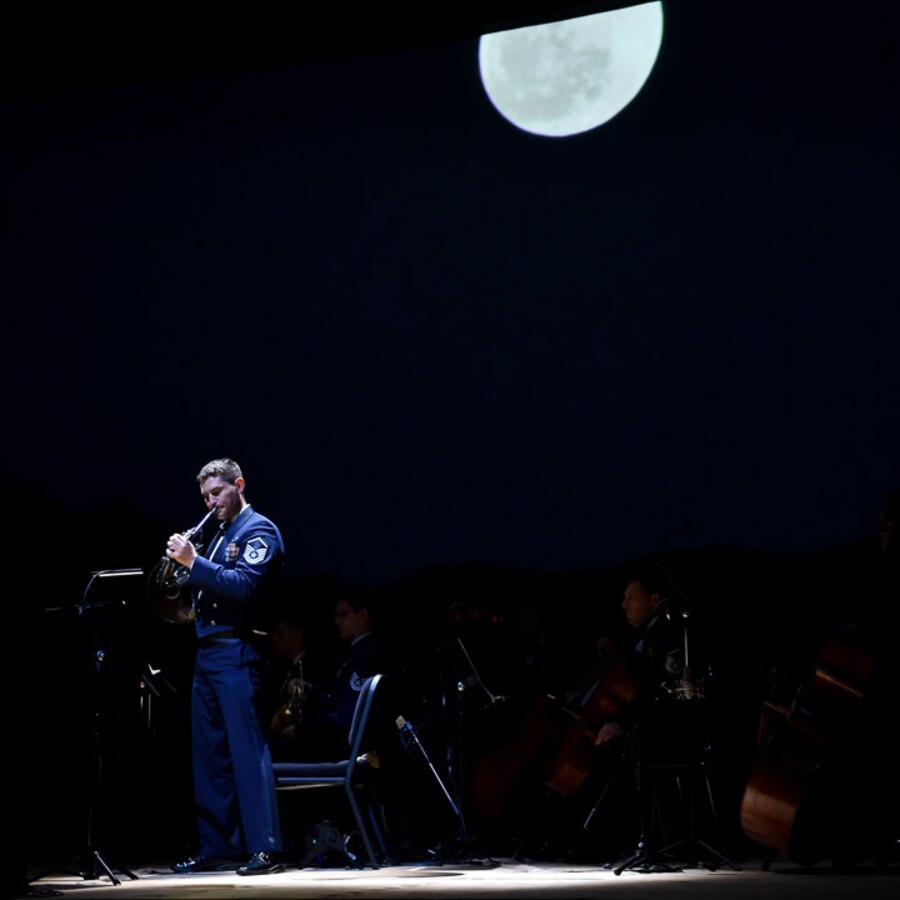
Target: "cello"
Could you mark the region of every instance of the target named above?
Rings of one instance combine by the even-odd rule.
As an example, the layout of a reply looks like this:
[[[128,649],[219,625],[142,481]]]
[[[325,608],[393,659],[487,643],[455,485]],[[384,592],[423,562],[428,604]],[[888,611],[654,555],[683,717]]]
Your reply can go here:
[[[545,786],[565,797],[573,796],[587,779],[595,760],[595,738],[602,725],[620,719],[637,694],[640,681],[636,657],[632,650],[620,654],[613,665],[597,684],[580,710],[567,710],[572,720],[561,739],[545,771]]]
[[[472,801],[479,812],[491,819],[506,819],[515,813],[515,801],[521,787],[540,764],[554,735],[558,731],[565,708],[553,694],[541,693],[532,700],[512,737],[502,745],[481,756],[474,764],[471,782]]]
[[[656,706],[654,725],[662,725],[660,711],[665,709],[670,717],[673,709],[667,702],[656,703],[666,696],[679,700],[703,697],[702,685],[692,682],[687,630],[685,626],[686,614],[674,616],[666,599],[651,603],[641,623],[636,626],[638,637],[634,643],[622,649],[608,670],[579,709],[546,769],[545,785],[564,797],[572,797],[586,781],[597,760],[595,738],[606,723],[621,722],[628,717],[629,708],[636,703],[643,704],[645,713],[651,703]]]
[[[587,777],[593,762],[595,730],[604,722],[616,718],[633,697],[637,689],[637,677],[630,648],[596,664],[581,679],[578,687],[563,699],[546,692],[539,693],[530,701],[511,739],[475,761],[471,783],[473,803],[482,814],[494,819],[506,818],[515,813],[515,801],[524,783],[532,776],[544,780],[546,786],[566,797],[575,792]],[[575,703],[592,685],[596,685],[587,703],[581,709]]]

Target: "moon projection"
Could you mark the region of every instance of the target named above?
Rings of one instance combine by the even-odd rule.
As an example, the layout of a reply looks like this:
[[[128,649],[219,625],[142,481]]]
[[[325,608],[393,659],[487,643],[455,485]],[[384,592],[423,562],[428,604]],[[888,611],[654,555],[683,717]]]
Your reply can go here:
[[[650,2],[629,7],[537,26],[531,26],[484,35],[479,41],[479,64],[482,82],[489,99],[501,115],[518,128],[534,134],[553,137],[566,137],[593,129],[612,119],[636,97],[650,75],[658,55],[663,35],[662,2]]]

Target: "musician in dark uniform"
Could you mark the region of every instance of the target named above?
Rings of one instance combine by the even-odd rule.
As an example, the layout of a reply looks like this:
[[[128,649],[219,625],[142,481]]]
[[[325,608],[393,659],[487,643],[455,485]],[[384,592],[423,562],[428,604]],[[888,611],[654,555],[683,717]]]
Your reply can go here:
[[[309,646],[307,616],[293,604],[285,607],[276,614],[270,636],[271,646],[266,673],[265,688],[268,701],[266,712],[269,739],[273,760],[280,758],[276,749],[281,744],[291,745],[296,726],[318,704],[324,663],[321,652],[317,653]]]
[[[320,688],[311,695],[304,709],[303,718],[292,727],[287,740],[281,739],[271,745],[277,760],[294,761],[322,761],[343,758],[346,754],[349,731],[360,690],[368,677],[387,671],[387,654],[380,636],[375,629],[373,602],[370,590],[347,587],[337,601],[335,607],[335,622],[342,648],[330,675],[322,680]]]
[[[250,640],[251,632],[263,625],[267,603],[274,592],[283,566],[284,546],[278,527],[251,507],[245,497],[245,480],[238,464],[229,459],[216,459],[206,464],[197,476],[203,500],[220,524],[202,556],[184,534],[170,536],[166,555],[187,569],[186,587],[190,588],[198,641],[192,690],[192,743],[194,788],[199,836],[198,854],[172,866],[175,872],[186,873],[238,868],[238,874],[249,875],[278,871],[282,844],[272,765],[259,708],[263,661]]]
[[[664,582],[651,570],[642,570],[627,579],[621,604],[630,634],[621,640],[621,650],[591,684],[580,679],[566,706],[574,716],[545,771],[547,791],[540,805],[541,828],[529,840],[544,840],[535,850],[546,858],[609,862],[628,853],[628,843],[636,838],[641,827],[639,799],[631,773],[634,765],[672,755],[681,736],[677,721],[671,718],[680,690],[684,690],[684,630],[681,617],[671,610]]]
[[[600,747],[620,737],[648,740],[651,734],[639,735],[640,730],[657,732],[667,719],[666,712],[672,708],[667,701],[673,698],[681,685],[685,665],[683,620],[672,610],[663,582],[653,572],[641,571],[629,580],[625,587],[621,606],[628,624],[632,630],[632,666],[636,681],[634,699],[628,704],[620,720],[606,722],[598,730],[594,745]]]

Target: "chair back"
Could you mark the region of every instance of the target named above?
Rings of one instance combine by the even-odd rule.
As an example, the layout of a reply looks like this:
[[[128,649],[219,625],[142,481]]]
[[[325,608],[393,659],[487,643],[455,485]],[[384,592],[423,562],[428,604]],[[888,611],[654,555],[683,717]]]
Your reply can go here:
[[[349,759],[351,764],[361,756],[362,744],[375,700],[378,687],[384,676],[379,673],[367,678],[362,687],[355,708],[348,735],[348,739],[350,750]]]

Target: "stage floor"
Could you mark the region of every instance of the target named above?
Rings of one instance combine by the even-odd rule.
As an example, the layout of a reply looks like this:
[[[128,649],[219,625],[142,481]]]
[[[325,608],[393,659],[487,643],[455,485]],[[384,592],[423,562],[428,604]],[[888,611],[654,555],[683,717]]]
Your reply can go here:
[[[486,858],[458,864],[416,864],[368,869],[333,867],[288,868],[278,873],[244,878],[233,873],[175,875],[169,871],[170,862],[122,870],[113,869],[118,885],[106,875],[93,880],[79,875],[49,874],[30,882],[22,897],[72,896],[84,900],[96,898],[130,900],[171,897],[176,898],[312,898],[409,897],[450,898],[468,895],[497,898],[530,897],[590,898],[603,897],[607,900],[649,900],[675,897],[784,900],[791,898],[858,898],[894,900],[900,891],[900,863],[878,866],[867,863],[840,870],[826,863],[808,869],[777,860],[765,869],[762,860],[740,861],[738,871],[723,865],[716,869],[683,867],[680,871],[647,871],[631,867],[619,872],[596,866]]]

